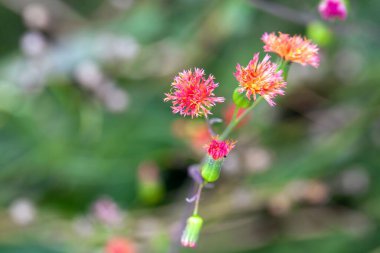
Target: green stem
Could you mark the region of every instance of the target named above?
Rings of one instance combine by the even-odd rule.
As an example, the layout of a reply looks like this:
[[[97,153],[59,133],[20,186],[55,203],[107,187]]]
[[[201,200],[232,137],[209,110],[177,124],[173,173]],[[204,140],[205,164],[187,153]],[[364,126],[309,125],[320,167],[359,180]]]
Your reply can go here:
[[[238,114],[239,109],[236,105],[233,113],[233,115],[229,124],[225,130],[224,130],[222,134],[219,138],[221,140],[225,139],[227,136],[232,130],[234,128],[233,123],[236,119]]]
[[[194,208],[193,215],[197,215],[198,214],[199,204],[201,196],[202,190],[204,186],[204,183],[203,183],[199,185],[198,189],[196,195],[197,193],[197,195]]]
[[[219,139],[219,140],[223,140],[228,137],[228,136],[230,133],[243,118],[260,103],[263,98],[261,95],[260,97],[255,100],[253,104],[244,111],[241,115],[236,118],[233,117],[233,118],[227,127],[221,135]]]
[[[286,80],[287,80],[287,77],[290,65],[289,61],[285,61],[285,60],[281,58],[278,63],[278,70],[282,70],[283,72],[283,79]]]
[[[231,121],[235,120],[238,114],[239,108],[235,105],[235,106],[233,114]]]

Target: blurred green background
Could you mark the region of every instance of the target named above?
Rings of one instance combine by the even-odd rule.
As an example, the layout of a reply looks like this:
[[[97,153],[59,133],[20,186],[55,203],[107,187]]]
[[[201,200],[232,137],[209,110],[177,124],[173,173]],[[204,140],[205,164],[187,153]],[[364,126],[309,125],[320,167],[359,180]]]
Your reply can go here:
[[[380,70],[380,15],[380,0],[351,1],[348,19],[343,22],[326,22],[321,20],[317,11],[318,1],[274,0],[32,0],[0,0],[0,253],[105,252],[109,240],[116,237],[126,239],[136,249],[119,253],[148,252],[226,252],[236,253],[309,252],[380,253]],[[278,104],[274,109],[263,103],[254,113],[250,122],[235,133],[238,144],[227,160],[221,180],[203,195],[200,211],[206,222],[197,250],[181,249],[178,244],[181,226],[190,209],[184,198],[191,195],[192,183],[187,173],[188,166],[200,161],[207,132],[203,121],[185,119],[171,113],[170,105],[162,101],[175,75],[184,69],[200,67],[213,74],[220,85],[215,94],[227,97],[227,102],[214,108],[215,117],[225,118],[236,82],[233,75],[237,63],[246,65],[254,53],[262,50],[261,36],[265,31],[307,35],[321,46],[321,66],[317,69],[291,65],[286,95],[277,100]],[[222,129],[224,123],[215,128]]]

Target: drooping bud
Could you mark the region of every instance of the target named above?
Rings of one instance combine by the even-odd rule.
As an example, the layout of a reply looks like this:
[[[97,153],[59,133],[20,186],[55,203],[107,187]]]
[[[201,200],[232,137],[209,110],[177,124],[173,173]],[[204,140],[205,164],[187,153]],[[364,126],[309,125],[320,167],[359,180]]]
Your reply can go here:
[[[212,157],[208,156],[202,168],[201,174],[202,174],[203,179],[207,182],[215,182],[220,176],[221,168],[224,158],[222,158],[215,160]]]
[[[233,93],[233,101],[237,107],[242,108],[247,108],[253,104],[254,100],[252,100],[248,99],[245,93],[238,90],[241,90],[238,88],[236,88]]]
[[[181,242],[182,246],[186,247],[190,247],[192,248],[196,247],[201,229],[203,224],[203,220],[200,216],[196,215],[193,215],[187,219],[187,223],[182,235],[181,240]]]

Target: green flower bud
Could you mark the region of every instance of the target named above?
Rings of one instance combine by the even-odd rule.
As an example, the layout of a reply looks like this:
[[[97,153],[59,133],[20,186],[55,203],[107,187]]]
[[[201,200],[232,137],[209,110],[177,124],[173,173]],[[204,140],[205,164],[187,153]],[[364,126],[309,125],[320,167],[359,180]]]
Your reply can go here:
[[[321,22],[316,21],[311,23],[307,26],[307,35],[310,39],[316,43],[321,46],[327,46],[332,43],[333,38],[333,34],[329,28],[325,24]]]
[[[240,89],[238,88],[236,88],[233,93],[233,100],[236,106],[240,108],[248,108],[254,102],[253,100],[249,100],[244,92],[240,93],[238,90]]]
[[[216,160],[215,161],[212,157],[208,156],[206,161],[203,166],[202,169],[201,173],[203,178],[206,182],[214,182],[219,178],[221,170],[221,167],[224,159],[223,158]]]
[[[181,242],[182,246],[186,247],[190,247],[192,248],[196,247],[196,246],[203,223],[203,219],[199,216],[198,215],[194,215],[188,218],[186,226],[181,238]]]

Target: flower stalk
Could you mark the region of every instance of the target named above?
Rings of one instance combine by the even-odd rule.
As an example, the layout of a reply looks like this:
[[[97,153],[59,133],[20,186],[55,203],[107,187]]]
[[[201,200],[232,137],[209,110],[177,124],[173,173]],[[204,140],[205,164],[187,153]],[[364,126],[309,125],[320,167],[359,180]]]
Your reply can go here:
[[[205,184],[206,183],[201,183],[203,184],[199,184],[198,189],[196,194],[196,198],[194,206],[193,215],[198,215],[199,206],[202,190]]]
[[[199,215],[199,208],[202,191],[205,186],[218,180],[220,176],[224,160],[237,142],[227,139],[236,127],[263,99],[271,106],[276,106],[274,99],[279,95],[284,95],[289,66],[292,62],[315,67],[319,67],[319,48],[309,40],[300,36],[293,36],[281,33],[265,33],[261,39],[265,44],[263,48],[265,52],[270,52],[278,55],[278,63],[273,63],[267,53],[261,61],[259,53],[255,53],[247,66],[237,65],[234,75],[239,84],[232,96],[235,105],[234,112],[231,120],[220,136],[214,133],[211,125],[221,121],[209,120],[207,116],[211,114],[211,108],[218,103],[224,102],[224,98],[214,96],[214,90],[219,84],[214,82],[214,76],[210,75],[207,77],[203,69],[196,69],[181,72],[174,80],[171,92],[166,94],[165,102],[172,101],[172,111],[183,116],[198,117],[202,116],[206,118],[210,134],[213,138],[205,148],[207,153],[199,167],[190,171],[197,186],[195,195],[187,201],[194,202],[193,214],[188,219],[180,241],[184,247],[195,247],[204,221]],[[239,115],[239,109],[245,110]]]

